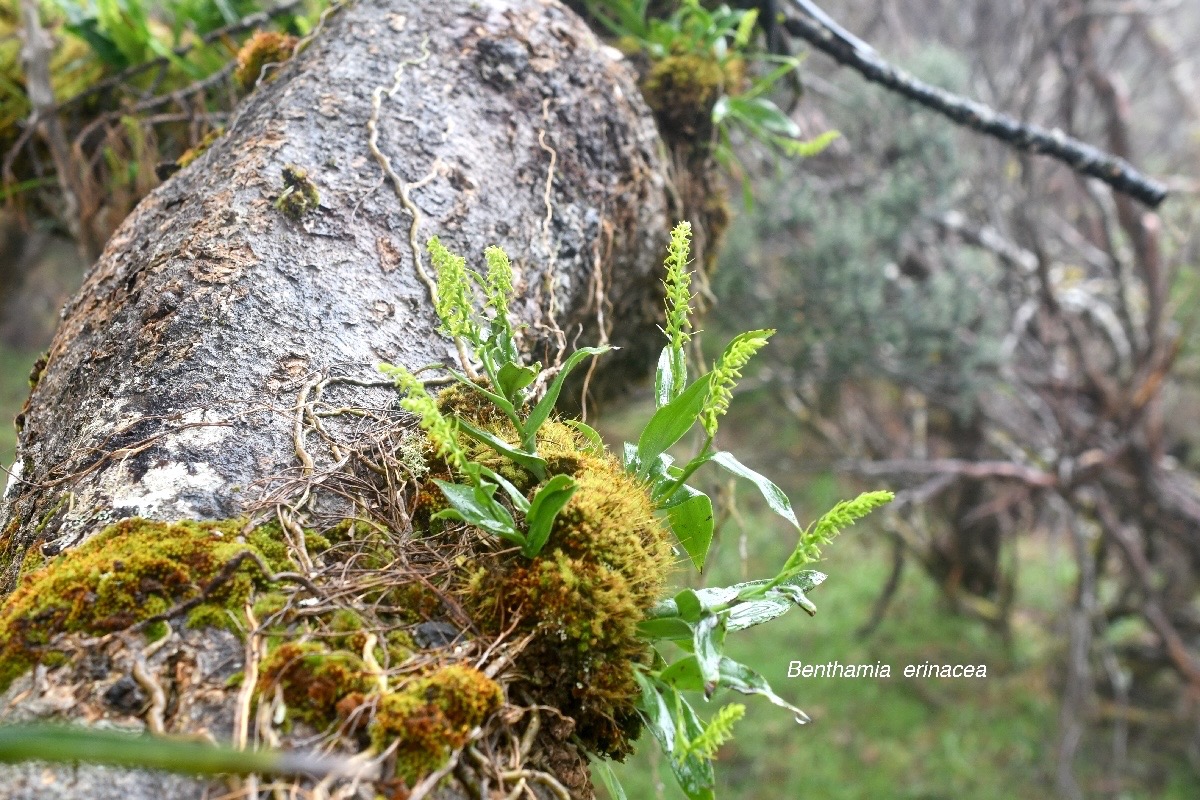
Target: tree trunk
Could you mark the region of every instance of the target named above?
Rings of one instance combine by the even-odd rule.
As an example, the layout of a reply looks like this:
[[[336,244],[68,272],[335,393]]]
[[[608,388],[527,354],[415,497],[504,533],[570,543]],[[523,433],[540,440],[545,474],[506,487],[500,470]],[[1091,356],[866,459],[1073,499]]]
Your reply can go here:
[[[396,399],[374,370],[381,360],[417,367],[456,360],[453,345],[436,332],[430,286],[421,280],[423,243],[432,233],[476,264],[486,245],[499,244],[513,257],[526,350],[550,364],[577,342],[591,344],[605,334],[623,349],[601,366],[634,374],[648,365],[669,211],[655,128],[629,71],[557,0],[376,1],[353,3],[330,15],[309,46],[263,81],[219,140],[145,199],[117,231],[65,312],[42,374],[22,415],[18,458],[0,517],[0,589],[10,594],[22,573],[80,545],[106,525],[132,516],[163,520],[220,520],[289,503],[288,480],[318,478],[336,466],[338,450],[321,443],[353,436],[353,418],[319,421],[303,413],[317,391],[333,406],[389,410]],[[243,668],[244,644],[228,631],[178,628],[165,646],[145,656],[167,696],[164,730],[235,740],[236,673]],[[0,695],[0,720],[47,716],[137,726],[150,702],[121,704],[138,654],[111,640],[104,648],[84,647],[66,665],[40,665]],[[25,765],[0,769],[0,798],[178,798],[221,795],[228,787],[146,772]],[[569,747],[544,763],[575,795],[590,795],[579,754]],[[306,203],[301,169],[316,187],[320,205]]]

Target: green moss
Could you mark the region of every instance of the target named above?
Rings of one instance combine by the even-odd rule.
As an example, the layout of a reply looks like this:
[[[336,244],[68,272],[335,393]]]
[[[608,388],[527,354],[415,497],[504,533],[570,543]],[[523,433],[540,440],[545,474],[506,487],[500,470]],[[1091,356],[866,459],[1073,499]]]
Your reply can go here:
[[[37,358],[34,363],[29,374],[28,379],[29,387],[31,392],[37,387],[48,365],[48,352]]]
[[[405,662],[417,650],[417,646],[409,634],[401,630],[392,630],[385,635],[385,641],[389,665],[395,666]]]
[[[19,569],[18,576],[22,577],[30,573],[39,569],[45,565],[46,559],[36,542],[26,550]]]
[[[384,633],[377,632],[378,625],[372,625],[358,613],[350,609],[341,608],[330,614],[326,623],[331,631],[342,635],[333,636],[329,641],[332,647],[342,649],[357,654],[363,654],[371,632],[376,631],[377,643],[373,648],[372,655],[379,664],[393,667],[407,661],[417,648],[412,639],[405,631],[397,629]]]
[[[322,642],[288,642],[280,645],[271,651],[262,665],[258,686],[259,695],[272,696],[276,687],[280,688],[289,713],[295,719],[303,720],[319,728],[326,728],[336,720],[338,704],[348,695],[368,692],[375,684],[374,677],[358,654],[345,650],[335,649]]]
[[[287,541],[278,522],[272,522],[257,527],[246,536],[246,542],[252,546],[263,558],[273,571],[284,571],[292,569],[294,565],[290,557]]]
[[[273,614],[277,613],[286,607],[288,600],[288,596],[280,592],[273,592],[269,591],[256,596],[252,608],[256,620],[261,622]]]
[[[712,57],[694,53],[683,53],[665,57],[652,65],[641,84],[644,98],[657,115],[661,127],[670,137],[691,141],[707,138],[712,128],[712,109],[723,92],[728,76],[720,63]]]
[[[188,613],[187,618],[187,625],[192,628],[215,627],[237,630],[236,620],[242,618],[241,606],[233,607],[225,604],[209,603],[202,603]]]
[[[278,32],[261,30],[255,32],[241,47],[237,56],[237,66],[234,73],[235,80],[242,91],[250,91],[255,87],[262,73],[263,66],[269,63],[282,63],[291,58],[298,40],[296,37]],[[267,81],[273,77],[275,73],[268,73]]]
[[[406,582],[389,588],[382,596],[382,600],[401,621],[414,624],[434,619],[443,611],[443,599],[431,588],[420,582]]]
[[[275,202],[275,207],[293,220],[297,220],[319,207],[320,198],[316,184],[310,179],[306,170],[290,163],[283,168],[282,173],[284,188]]]
[[[0,691],[39,660],[53,653],[50,642],[59,633],[81,632],[96,635],[122,630],[198,595],[234,556],[253,547],[238,540],[244,520],[168,523],[132,518],[113,524],[81,544],[24,575],[0,612]],[[254,563],[246,561],[229,580],[214,588],[188,618],[191,623],[202,622],[231,627],[225,608],[240,608],[262,577]]]
[[[516,554],[494,564],[484,560],[463,591],[463,602],[478,624],[496,634],[519,617],[521,628],[539,633],[523,653],[519,665],[541,702],[552,704],[576,719],[578,735],[590,749],[616,758],[628,753],[641,728],[634,706],[639,693],[632,666],[648,655],[648,645],[637,635],[637,624],[660,595],[672,560],[668,534],[655,515],[645,487],[629,475],[613,457],[587,455],[573,430],[558,423],[548,423],[539,450],[555,470],[574,476],[579,487],[556,520],[552,535],[541,556],[531,561]]]
[[[336,647],[348,650],[355,653],[362,653],[368,639],[368,627],[366,622],[360,614],[348,608],[339,608],[331,614],[328,620],[328,626],[332,631],[345,634],[332,639],[331,643]]]
[[[224,134],[224,127],[217,127],[207,133],[197,144],[186,151],[175,161],[176,165],[180,168],[186,167],[206,152],[208,148]]]
[[[411,682],[399,691],[387,693],[378,699],[376,714],[368,729],[373,747],[379,752],[396,744],[397,775],[411,784],[444,764],[452,752],[465,744],[470,733],[503,705],[504,697],[499,685],[474,668],[463,665],[451,665]]]
[[[518,667],[533,696],[575,718],[580,739],[595,752],[621,758],[641,731],[635,704],[640,692],[633,673],[634,664],[649,656],[649,646],[637,633],[637,624],[661,594],[672,560],[669,533],[655,515],[646,487],[629,475],[614,457],[593,455],[579,432],[564,423],[549,421],[539,429],[537,447],[550,475],[565,474],[575,477],[577,491],[556,519],[552,534],[540,557],[532,560],[511,551],[502,556],[480,553],[457,590],[463,607],[485,634],[496,635],[516,624],[520,630],[537,634],[521,655]],[[463,417],[512,444],[518,441],[513,424],[470,389],[455,387],[438,396],[441,411]],[[487,465],[532,497],[539,486],[532,474],[486,446],[465,437],[460,442],[471,460]],[[425,482],[416,493],[414,521],[445,505],[437,488]],[[449,478],[444,468],[431,470],[433,477]]]
[[[54,668],[65,665],[69,662],[69,656],[65,653],[56,651],[52,651],[45,654],[41,661],[47,668]]]
[[[310,554],[322,552],[329,549],[332,545],[331,540],[322,534],[310,529],[305,529],[305,548]]]
[[[167,636],[170,631],[170,626],[164,621],[157,621],[147,626],[143,632],[148,642],[152,642],[157,641]]]
[[[324,537],[330,542],[330,546],[354,540],[357,527],[362,524],[366,527],[370,527],[352,518],[347,518],[323,532]]]

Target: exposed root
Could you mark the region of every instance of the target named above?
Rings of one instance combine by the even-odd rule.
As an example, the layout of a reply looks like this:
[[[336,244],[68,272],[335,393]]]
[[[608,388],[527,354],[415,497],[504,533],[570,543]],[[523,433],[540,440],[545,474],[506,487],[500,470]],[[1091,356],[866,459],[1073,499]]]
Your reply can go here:
[[[553,203],[553,184],[557,160],[557,151],[546,142],[547,129],[543,128],[538,130],[538,142],[540,147],[549,154],[550,160],[548,166],[543,199],[546,211],[542,226],[543,249],[547,258],[544,287],[548,295],[547,318],[549,323],[546,327],[555,339],[558,347],[553,363],[560,364],[567,345],[565,334],[557,322],[557,315],[559,308],[557,296],[557,248],[552,239]],[[547,98],[543,101],[542,112],[543,120],[549,125],[549,109],[551,100]]]
[[[148,667],[146,662],[147,654],[139,644],[130,636],[122,637],[133,660],[131,674],[134,679],[150,698],[150,704],[145,713],[144,719],[151,733],[162,736],[166,731],[164,721],[164,713],[167,703],[166,694],[157,678]],[[156,644],[149,645],[156,650],[162,645]]]
[[[421,41],[421,56],[400,60],[393,74],[393,84],[389,87],[377,86],[372,93],[372,111],[367,123],[368,133],[368,147],[391,183],[404,209],[411,217],[409,242],[418,276],[429,290],[431,299],[436,303],[437,295],[436,284],[423,266],[421,246],[417,238],[422,214],[411,199],[411,191],[430,183],[441,171],[440,158],[435,160],[429,173],[414,183],[409,183],[399,176],[392,165],[390,157],[383,153],[378,144],[378,125],[384,95],[394,97],[401,87],[401,77],[406,68],[419,66],[430,58],[429,37],[425,36]]]

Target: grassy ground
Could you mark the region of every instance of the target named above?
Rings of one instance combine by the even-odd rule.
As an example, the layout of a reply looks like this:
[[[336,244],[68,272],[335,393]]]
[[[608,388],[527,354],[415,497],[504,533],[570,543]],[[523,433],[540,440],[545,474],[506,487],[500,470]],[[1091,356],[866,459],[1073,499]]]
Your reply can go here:
[[[16,435],[13,419],[19,411],[29,392],[28,377],[31,367],[39,354],[16,351],[0,345],[0,466],[9,467],[14,459]],[[0,488],[5,481],[0,478]]]
[[[1056,667],[1064,645],[1055,614],[1070,595],[1073,577],[1067,553],[1044,538],[1029,536],[1020,545],[1021,582],[1010,642],[943,607],[935,588],[910,565],[885,622],[871,638],[863,640],[854,631],[867,619],[888,572],[889,550],[869,524],[860,524],[827,549],[828,558],[818,566],[831,577],[810,595],[820,610],[813,619],[798,611],[770,624],[730,637],[728,652],[762,672],[781,695],[808,711],[813,723],[799,727],[786,712],[758,698],[718,695],[711,707],[744,700],[748,709],[734,740],[719,752],[717,797],[732,800],[767,797],[884,798],[997,798],[1051,796],[1057,725]],[[1200,798],[1200,780],[1177,749],[1133,733],[1128,767],[1119,781],[1108,774],[1108,746],[1080,757],[1081,775],[1088,797]],[[748,534],[745,563],[740,559],[736,529],[728,527],[711,559],[708,586],[768,575],[790,550],[794,539],[764,515],[754,493],[741,492],[738,502]],[[630,798],[683,798],[648,736],[633,759],[616,768]],[[841,491],[828,476],[806,482],[782,476],[803,520],[811,519],[852,490]],[[833,661],[890,665],[892,678],[787,678],[790,660],[817,664]],[[905,665],[926,663],[987,665],[986,679],[903,679]],[[769,424],[723,443],[756,464],[773,456],[761,448],[782,438],[778,429],[765,440],[754,441]],[[616,419],[616,433],[630,436],[631,420]],[[695,584],[695,574],[679,576]]]

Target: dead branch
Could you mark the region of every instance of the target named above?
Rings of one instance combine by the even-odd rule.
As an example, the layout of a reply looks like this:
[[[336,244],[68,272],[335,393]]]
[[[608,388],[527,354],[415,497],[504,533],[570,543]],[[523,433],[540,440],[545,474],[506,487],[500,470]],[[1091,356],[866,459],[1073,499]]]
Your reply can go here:
[[[896,459],[865,462],[857,461],[842,462],[838,468],[859,474],[871,476],[904,474],[919,475],[951,474],[976,479],[1005,479],[1016,480],[1040,488],[1053,488],[1059,485],[1059,476],[1038,469],[1007,461],[975,461],[963,459],[946,458],[929,460],[909,459]]]
[[[1060,130],[1050,130],[1021,122],[986,105],[954,94],[924,82],[881,58],[875,50],[842,28],[819,7],[808,0],[787,0],[797,13],[786,17],[783,24],[788,33],[803,39],[845,66],[851,67],[866,78],[947,117],[956,123],[996,138],[1022,151],[1049,156],[1063,162],[1076,171],[1095,178],[1153,208],[1161,204],[1168,194],[1165,184],[1144,175],[1125,159],[1068,136]]]

